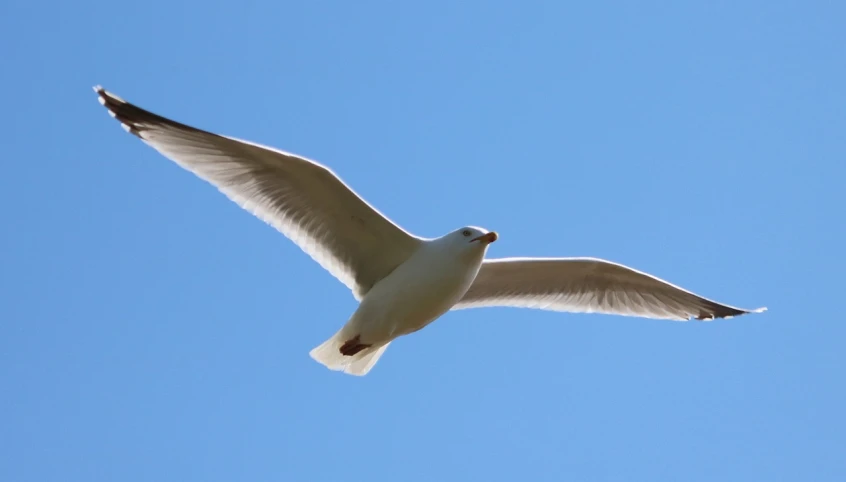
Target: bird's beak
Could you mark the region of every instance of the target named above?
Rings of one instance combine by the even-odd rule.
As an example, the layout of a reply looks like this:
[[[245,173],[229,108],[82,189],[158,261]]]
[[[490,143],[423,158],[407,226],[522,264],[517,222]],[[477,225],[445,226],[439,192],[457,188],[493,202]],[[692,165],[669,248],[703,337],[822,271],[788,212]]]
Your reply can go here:
[[[473,238],[470,242],[480,241],[481,243],[488,244],[492,243],[498,239],[498,234],[495,232],[489,232],[487,234]]]

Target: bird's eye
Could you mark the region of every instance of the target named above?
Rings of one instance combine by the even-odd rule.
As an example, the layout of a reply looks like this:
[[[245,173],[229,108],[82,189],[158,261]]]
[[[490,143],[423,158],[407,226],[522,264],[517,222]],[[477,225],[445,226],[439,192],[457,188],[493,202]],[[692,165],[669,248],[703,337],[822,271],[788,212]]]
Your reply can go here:
[[[463,230],[462,234],[464,235],[462,236],[468,237],[472,234],[470,230]]]

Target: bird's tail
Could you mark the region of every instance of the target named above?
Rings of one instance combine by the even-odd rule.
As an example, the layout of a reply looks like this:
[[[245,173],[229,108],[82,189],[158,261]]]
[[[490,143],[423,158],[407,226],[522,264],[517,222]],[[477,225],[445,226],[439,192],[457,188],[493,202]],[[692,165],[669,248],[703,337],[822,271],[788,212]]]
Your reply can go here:
[[[383,354],[390,342],[380,345],[376,345],[366,348],[355,354],[350,356],[341,354],[341,347],[346,341],[346,334],[343,329],[337,333],[320,345],[311,350],[309,354],[315,360],[332,370],[339,371],[349,374],[359,376],[366,375],[372,368]]]

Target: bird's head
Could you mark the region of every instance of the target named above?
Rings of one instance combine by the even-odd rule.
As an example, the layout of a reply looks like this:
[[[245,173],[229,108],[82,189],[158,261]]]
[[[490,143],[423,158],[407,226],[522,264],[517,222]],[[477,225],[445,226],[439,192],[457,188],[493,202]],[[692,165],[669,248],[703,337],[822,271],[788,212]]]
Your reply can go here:
[[[498,239],[497,233],[482,228],[470,226],[466,226],[450,233],[442,238],[448,243],[457,247],[471,251],[486,250],[487,246]]]

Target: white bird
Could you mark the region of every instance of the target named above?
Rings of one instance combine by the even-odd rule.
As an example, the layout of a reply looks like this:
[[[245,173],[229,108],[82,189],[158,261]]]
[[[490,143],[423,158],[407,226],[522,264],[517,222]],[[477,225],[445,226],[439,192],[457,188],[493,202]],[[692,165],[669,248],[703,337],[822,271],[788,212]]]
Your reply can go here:
[[[767,309],[745,310],[711,301],[655,277],[615,263],[595,258],[522,258],[484,259],[489,245],[497,240],[497,233],[469,225],[435,239],[420,238],[405,231],[363,200],[329,169],[308,159],[255,143],[210,133],[160,116],[140,108],[97,86],[99,100],[125,129],[180,166],[216,186],[225,195],[284,234],[351,290],[360,305],[340,330],[310,352],[310,356],[328,368],[359,376],[367,374],[394,339],[421,329],[451,310],[490,306],[524,307],[569,312],[590,312],[677,320],[726,318]]]

